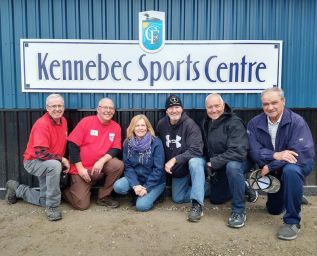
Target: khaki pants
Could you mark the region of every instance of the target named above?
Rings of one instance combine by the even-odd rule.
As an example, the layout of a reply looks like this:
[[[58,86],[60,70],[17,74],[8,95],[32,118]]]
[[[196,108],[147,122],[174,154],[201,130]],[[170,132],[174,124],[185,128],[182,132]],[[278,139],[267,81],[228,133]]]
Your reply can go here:
[[[90,205],[91,189],[92,185],[94,185],[97,181],[101,179],[105,176],[105,181],[103,187],[100,188],[98,192],[98,199],[103,199],[110,195],[113,189],[113,184],[121,175],[123,173],[124,165],[122,161],[117,159],[118,158],[113,158],[106,163],[103,168],[100,174],[95,174],[91,175],[91,182],[87,183],[78,175],[71,175],[71,186],[64,190],[63,194],[67,202],[71,204],[73,208],[80,210],[84,210],[88,209]]]

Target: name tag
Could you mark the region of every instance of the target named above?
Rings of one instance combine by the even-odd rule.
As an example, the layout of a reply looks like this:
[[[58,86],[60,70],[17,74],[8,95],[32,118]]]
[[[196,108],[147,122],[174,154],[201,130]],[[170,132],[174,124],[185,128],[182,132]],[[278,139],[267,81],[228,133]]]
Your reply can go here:
[[[98,136],[98,130],[91,130],[90,133],[91,136]]]

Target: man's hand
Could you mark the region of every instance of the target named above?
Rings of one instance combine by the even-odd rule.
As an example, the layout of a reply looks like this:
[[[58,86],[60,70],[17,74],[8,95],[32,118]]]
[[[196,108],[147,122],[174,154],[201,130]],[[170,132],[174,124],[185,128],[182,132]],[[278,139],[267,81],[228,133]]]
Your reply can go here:
[[[140,191],[142,190],[143,186],[139,185],[137,185],[133,187],[133,189],[136,195],[139,195]]]
[[[77,168],[78,172],[78,173],[83,180],[84,178],[85,182],[89,183],[90,181],[91,183],[91,179],[88,173],[88,170],[84,168]]]
[[[68,173],[69,169],[70,169],[70,165],[68,159],[67,159],[63,157],[62,156],[61,164],[62,162],[62,166],[66,168],[66,169],[63,170],[64,173]]]
[[[261,173],[262,177],[266,176],[269,172],[269,169],[267,165],[266,165],[262,168]]]
[[[141,196],[141,197],[147,194],[147,191],[145,187],[144,186],[140,192],[139,196]]]
[[[299,155],[294,151],[289,150],[285,150],[280,152],[275,152],[273,155],[273,157],[275,160],[286,161],[286,162],[295,164],[297,162],[297,158],[295,158]]]
[[[176,163],[176,158],[174,157],[171,159],[167,162],[166,161],[165,167],[165,171],[170,174],[172,174],[172,171],[171,171],[173,167]]]
[[[137,185],[133,187],[134,191],[137,196],[143,196],[148,193],[147,192],[146,188],[141,185]]]
[[[100,174],[102,169],[103,169],[103,167],[112,157],[111,155],[107,154],[106,154],[97,161],[95,163],[92,169],[92,173],[90,174],[98,173],[96,174]]]
[[[206,167],[206,171],[205,176],[206,174],[206,180],[210,183],[214,183],[218,181],[217,177],[217,173],[212,167],[211,162],[207,162]]]
[[[100,173],[103,168],[103,167],[105,163],[104,159],[102,158],[101,158],[97,161],[96,161],[92,169],[91,174],[97,173],[98,174]]]

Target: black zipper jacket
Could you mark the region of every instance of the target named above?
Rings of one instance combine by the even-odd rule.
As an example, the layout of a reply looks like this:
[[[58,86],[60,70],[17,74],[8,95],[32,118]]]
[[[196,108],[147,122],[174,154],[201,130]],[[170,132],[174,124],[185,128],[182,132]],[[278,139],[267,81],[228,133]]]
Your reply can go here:
[[[217,170],[223,168],[230,161],[244,161],[247,159],[247,155],[249,147],[248,139],[245,126],[242,120],[234,113],[232,111],[229,105],[225,104],[225,109],[223,114],[216,120],[212,121],[207,115],[203,120],[201,125],[203,138],[204,142],[204,153],[206,160],[211,162],[213,169]]]

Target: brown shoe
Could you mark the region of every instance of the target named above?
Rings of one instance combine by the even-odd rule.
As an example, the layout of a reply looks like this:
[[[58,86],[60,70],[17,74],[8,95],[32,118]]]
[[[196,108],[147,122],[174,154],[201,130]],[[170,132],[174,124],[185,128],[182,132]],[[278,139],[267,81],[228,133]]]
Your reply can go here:
[[[114,200],[114,199],[110,197],[106,197],[106,198],[99,199],[96,201],[97,205],[105,206],[107,207],[116,208],[120,206],[120,203],[119,202]]]

